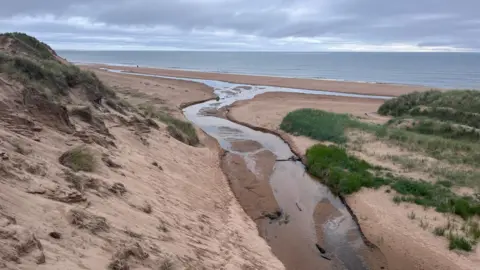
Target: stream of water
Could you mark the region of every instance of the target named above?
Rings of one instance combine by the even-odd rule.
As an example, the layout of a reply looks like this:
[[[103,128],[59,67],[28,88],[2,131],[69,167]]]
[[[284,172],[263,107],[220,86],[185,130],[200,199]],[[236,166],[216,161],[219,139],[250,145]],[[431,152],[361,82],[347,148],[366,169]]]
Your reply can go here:
[[[284,216],[288,216],[288,222],[268,222],[258,223],[260,235],[264,238],[271,247],[273,252],[288,269],[308,270],[313,269],[386,269],[385,259],[372,253],[372,249],[365,245],[358,227],[347,209],[340,199],[332,195],[328,188],[306,173],[304,165],[300,162],[290,161],[276,161],[269,182],[274,197]],[[219,117],[209,116],[203,112],[207,110],[215,110],[232,104],[236,101],[250,99],[259,94],[267,92],[289,92],[320,95],[330,95],[384,99],[388,97],[350,94],[321,91],[293,89],[276,87],[241,85],[224,82],[207,80],[185,79],[191,81],[201,82],[212,87],[219,100],[211,100],[184,108],[184,115],[193,123],[218,141],[221,147],[228,152],[240,155],[244,160],[249,170],[255,173],[255,163],[259,161],[252,157],[258,153],[258,149],[247,152],[233,151],[232,142],[237,141],[254,141],[260,144],[263,150],[267,150],[273,153],[277,159],[285,159],[294,156],[289,147],[282,139],[274,135],[254,130]],[[166,77],[160,76],[131,73],[135,75],[159,77]],[[121,72],[116,70],[108,70],[114,72]]]

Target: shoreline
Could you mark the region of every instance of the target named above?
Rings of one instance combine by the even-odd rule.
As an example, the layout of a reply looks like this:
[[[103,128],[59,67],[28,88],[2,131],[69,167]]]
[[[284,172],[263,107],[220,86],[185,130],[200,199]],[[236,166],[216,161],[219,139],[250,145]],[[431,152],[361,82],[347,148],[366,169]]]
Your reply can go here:
[[[413,84],[405,83],[398,83],[382,81],[356,81],[352,80],[340,79],[317,77],[301,77],[287,76],[267,74],[243,73],[239,73],[224,71],[214,71],[193,69],[172,67],[139,66],[132,64],[125,64],[86,62],[71,62],[74,64],[80,66],[86,66],[90,67],[99,66],[104,66],[126,68],[141,68],[158,70],[167,71],[180,71],[200,73],[205,73],[223,75],[233,75],[259,77],[279,78],[284,79],[291,79],[314,80],[323,81],[344,82],[349,83],[372,84],[382,84],[402,86],[413,87],[429,87],[429,86]],[[429,88],[440,89],[447,89],[442,87],[436,87],[432,86]]]
[[[104,68],[111,69],[121,69],[127,72],[154,75],[174,77],[178,78],[210,80],[220,81],[237,84],[243,84],[300,89],[328,91],[352,94],[373,95],[393,97],[416,91],[426,91],[435,88],[424,86],[405,85],[399,84],[380,83],[358,82],[340,81],[324,79],[279,77],[258,75],[249,75],[225,73],[221,73],[205,72],[175,69],[166,69],[117,65],[95,64],[81,64],[81,66],[92,69],[100,70]]]

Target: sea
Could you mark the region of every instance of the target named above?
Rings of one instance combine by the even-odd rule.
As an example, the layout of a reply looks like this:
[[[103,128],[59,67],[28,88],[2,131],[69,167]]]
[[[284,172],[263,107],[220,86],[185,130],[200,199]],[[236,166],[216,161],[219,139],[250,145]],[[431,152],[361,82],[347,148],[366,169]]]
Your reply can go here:
[[[189,70],[210,72],[304,78],[377,83],[389,83],[428,86],[434,88],[470,89],[480,89],[480,53],[454,53],[432,52],[425,53],[417,52],[412,53],[402,52],[215,52],[193,51],[68,51],[64,50],[56,52],[71,62],[80,63],[99,63],[117,65],[130,65],[134,66]]]

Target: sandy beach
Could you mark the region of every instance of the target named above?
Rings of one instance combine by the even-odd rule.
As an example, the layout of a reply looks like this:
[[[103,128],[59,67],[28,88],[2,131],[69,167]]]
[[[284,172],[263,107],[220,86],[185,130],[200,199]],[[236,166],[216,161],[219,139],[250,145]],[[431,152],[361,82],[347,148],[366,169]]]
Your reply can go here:
[[[151,68],[143,67],[119,66],[113,66],[97,64],[86,65],[93,68],[103,68],[118,69],[130,72],[157,75],[184,78],[190,78],[210,80],[216,80],[234,83],[245,84],[271,86],[290,88],[331,91],[348,93],[389,96],[396,96],[414,91],[425,91],[432,88],[422,86],[402,85],[375,83],[362,83],[311,79],[307,79],[261,76],[233,74],[225,74],[180,70]]]

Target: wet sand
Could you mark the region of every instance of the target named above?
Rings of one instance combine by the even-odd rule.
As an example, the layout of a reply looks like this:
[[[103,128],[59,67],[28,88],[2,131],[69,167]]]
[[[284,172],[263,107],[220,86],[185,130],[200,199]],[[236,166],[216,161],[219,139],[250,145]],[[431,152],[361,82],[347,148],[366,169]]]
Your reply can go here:
[[[130,72],[174,77],[185,78],[190,78],[222,81],[241,84],[261,85],[303,89],[320,90],[372,95],[396,96],[415,91],[425,91],[432,88],[422,86],[404,85],[377,83],[366,83],[348,82],[313,79],[295,78],[277,77],[231,74],[226,74],[203,72],[180,70],[162,69],[142,67],[120,66],[114,66],[98,64],[92,64],[87,67],[94,68],[103,68],[118,69]]]

